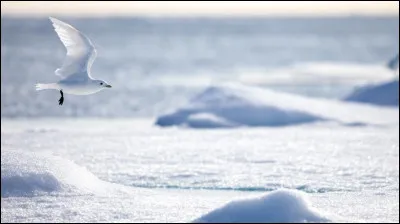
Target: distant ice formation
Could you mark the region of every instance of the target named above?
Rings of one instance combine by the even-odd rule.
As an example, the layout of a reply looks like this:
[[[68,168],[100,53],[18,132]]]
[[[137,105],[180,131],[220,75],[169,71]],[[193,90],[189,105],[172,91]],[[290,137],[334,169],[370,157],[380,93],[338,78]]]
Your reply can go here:
[[[294,222],[298,223],[305,222],[329,222],[330,220],[312,207],[305,196],[305,194],[300,191],[294,190],[281,189],[266,194],[260,197],[237,200],[235,200],[200,217],[193,221],[196,223],[253,223],[259,222],[263,223],[272,222],[278,223],[287,222]]]
[[[390,124],[398,122],[398,110],[363,105],[335,100],[312,98],[255,87],[238,84],[228,83],[215,86],[210,86],[191,99],[184,107],[177,108],[174,112],[167,114],[158,117],[155,123],[159,126],[179,126],[195,128],[226,128],[246,126],[282,126],[299,124],[320,121],[334,121],[343,124],[353,123],[364,124]]]
[[[349,101],[365,103],[377,105],[382,106],[399,106],[399,82],[398,78],[399,60],[399,56],[398,54],[387,63],[386,67],[396,72],[396,77],[392,80],[384,82],[377,84],[370,84],[363,86],[357,87],[354,91],[344,98],[345,101]]]
[[[359,87],[354,90],[350,95],[345,98],[346,101],[351,101],[365,103],[378,105],[383,106],[399,106],[399,79],[394,80],[378,84],[372,84]]]
[[[399,54],[398,54],[387,63],[387,67],[393,70],[395,70],[399,68]]]

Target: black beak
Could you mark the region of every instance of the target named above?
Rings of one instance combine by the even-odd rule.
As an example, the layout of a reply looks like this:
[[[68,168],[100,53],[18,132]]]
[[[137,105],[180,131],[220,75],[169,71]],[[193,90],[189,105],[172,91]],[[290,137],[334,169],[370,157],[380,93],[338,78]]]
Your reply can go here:
[[[113,86],[109,85],[104,86],[110,88]]]

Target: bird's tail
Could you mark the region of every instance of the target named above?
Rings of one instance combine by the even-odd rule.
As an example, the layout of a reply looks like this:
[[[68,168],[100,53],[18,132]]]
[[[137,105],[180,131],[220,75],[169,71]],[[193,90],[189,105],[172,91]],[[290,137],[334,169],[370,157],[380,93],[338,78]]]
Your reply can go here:
[[[51,83],[45,84],[41,83],[37,83],[36,86],[36,90],[52,89],[58,89],[58,84],[56,83]]]

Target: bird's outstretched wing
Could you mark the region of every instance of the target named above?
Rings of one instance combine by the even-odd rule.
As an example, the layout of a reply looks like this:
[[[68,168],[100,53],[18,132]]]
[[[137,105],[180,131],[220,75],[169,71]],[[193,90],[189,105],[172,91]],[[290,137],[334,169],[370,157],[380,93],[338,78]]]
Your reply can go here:
[[[90,75],[90,69],[97,55],[96,50],[90,40],[82,33],[70,25],[66,23],[52,17],[49,17],[53,25],[55,30],[59,37],[61,41],[67,49],[67,53],[62,66],[55,71],[55,74],[63,78],[74,79],[87,79]]]

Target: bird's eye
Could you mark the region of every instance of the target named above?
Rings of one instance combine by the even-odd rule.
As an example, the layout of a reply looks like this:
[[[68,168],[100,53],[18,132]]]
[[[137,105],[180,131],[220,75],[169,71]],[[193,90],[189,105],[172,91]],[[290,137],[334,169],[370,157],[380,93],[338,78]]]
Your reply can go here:
[[[100,84],[101,85],[103,85],[102,81]]]

